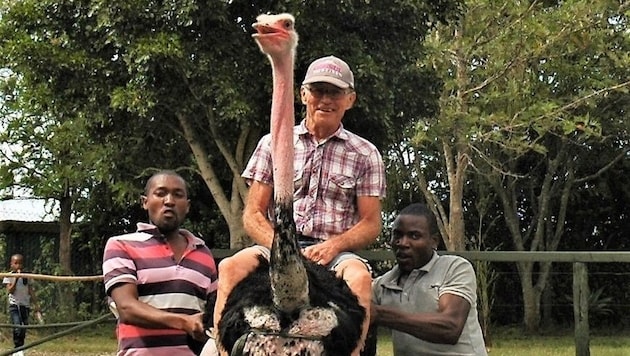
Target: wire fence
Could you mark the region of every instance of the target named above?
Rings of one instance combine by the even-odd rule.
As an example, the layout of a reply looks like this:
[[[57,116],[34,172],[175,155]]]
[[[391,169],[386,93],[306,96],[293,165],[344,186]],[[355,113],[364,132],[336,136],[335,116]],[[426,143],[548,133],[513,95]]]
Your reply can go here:
[[[34,273],[25,273],[24,276],[32,280],[43,313],[47,323],[59,323],[87,321],[99,316],[108,311],[108,305],[101,274],[101,260],[81,260],[84,271],[92,274],[80,276],[63,276],[47,274],[36,267]],[[626,286],[630,275],[630,263],[608,262],[589,263],[589,285],[593,292],[599,291],[592,302],[595,312],[593,321],[596,325],[607,325],[630,326],[630,286]],[[522,292],[520,276],[515,266],[515,261],[490,261],[490,268],[495,275],[493,299],[491,307],[491,317],[493,322],[500,325],[510,325],[522,323],[523,309]],[[559,324],[566,323],[570,328],[573,316],[572,285],[572,262],[555,262],[548,281],[547,296],[541,300],[541,310],[552,315],[546,315]],[[393,261],[388,253],[378,254],[383,251],[368,251],[367,256],[372,266],[376,277],[392,266]],[[0,322],[7,319],[7,293],[0,293]],[[223,258],[232,251],[216,250],[215,257]],[[534,271],[531,277],[534,282],[541,276],[541,271]],[[0,272],[0,279],[9,274]],[[34,265],[44,265],[35,259]]]
[[[3,267],[0,271],[8,271],[10,254],[20,252],[25,256],[26,270],[32,272],[25,276],[32,280],[47,325],[57,325],[49,333],[60,332],[59,328],[77,326],[110,314],[101,275],[102,252],[104,245],[102,241],[97,244],[73,241],[72,252],[72,269],[79,276],[63,276],[58,262],[58,235],[46,225],[32,231],[20,224],[20,230],[1,229],[4,222],[0,221],[0,253]],[[573,275],[572,264],[582,257],[588,265],[588,280],[591,290],[591,322],[594,327],[612,327],[616,330],[626,330],[630,325],[630,286],[627,282],[630,275],[630,252],[581,252],[529,253],[531,261],[554,261],[541,302],[542,321],[572,328],[574,323],[572,293]],[[495,275],[490,312],[490,324],[498,326],[522,324],[524,304],[522,299],[521,276],[516,266],[516,261],[522,261],[526,254],[517,252],[497,251],[484,252],[468,251],[460,254],[472,261],[484,261],[488,263],[488,267]],[[376,277],[394,264],[393,255],[388,251],[360,251],[370,261]],[[6,293],[0,293],[0,320],[9,322]],[[212,249],[217,260],[233,254],[233,250]],[[531,274],[532,281],[537,281],[543,273],[535,267]],[[0,336],[11,331],[0,326]]]

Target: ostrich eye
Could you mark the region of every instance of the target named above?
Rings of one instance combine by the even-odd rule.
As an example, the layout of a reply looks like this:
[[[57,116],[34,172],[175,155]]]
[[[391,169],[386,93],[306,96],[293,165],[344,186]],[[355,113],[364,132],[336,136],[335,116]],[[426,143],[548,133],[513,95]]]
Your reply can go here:
[[[290,20],[285,20],[284,23],[284,27],[287,29],[291,29],[293,26],[293,22]]]

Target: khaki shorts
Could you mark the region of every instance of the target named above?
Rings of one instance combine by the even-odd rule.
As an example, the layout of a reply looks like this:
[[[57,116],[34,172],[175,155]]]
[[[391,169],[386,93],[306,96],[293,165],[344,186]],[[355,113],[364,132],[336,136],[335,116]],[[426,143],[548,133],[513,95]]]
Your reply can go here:
[[[342,252],[335,257],[327,266],[330,270],[334,270],[340,263],[347,260],[356,259],[362,262],[366,267],[370,274],[372,273],[372,269],[368,261],[360,256],[354,253],[350,252]],[[270,250],[264,246],[259,245],[255,245],[248,248],[257,249],[263,257],[269,260],[270,256]]]

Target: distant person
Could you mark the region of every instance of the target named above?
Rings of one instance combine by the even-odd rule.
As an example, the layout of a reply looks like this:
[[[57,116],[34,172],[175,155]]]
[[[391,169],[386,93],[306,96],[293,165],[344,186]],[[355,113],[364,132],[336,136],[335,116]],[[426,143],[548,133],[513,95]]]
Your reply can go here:
[[[105,291],[114,303],[111,307],[117,313],[118,323],[117,331],[118,345],[117,355],[186,356],[196,354],[189,345],[190,338],[202,343],[207,339],[202,318],[208,296],[214,292],[217,273],[213,256],[204,241],[180,227],[186,218],[190,205],[186,183],[182,177],[173,171],[159,171],[146,182],[145,193],[141,198],[143,208],[148,211],[149,223],[137,223],[137,232],[109,238],[104,251],[103,268]]]
[[[5,277],[2,282],[7,286],[9,307],[9,314],[12,325],[28,325],[31,305],[35,311],[39,311],[33,286],[28,279],[21,277]],[[10,260],[10,267],[11,273],[24,273],[24,257],[20,254],[13,254]],[[15,348],[23,346],[25,342],[26,332],[27,328],[13,328],[13,340]]]
[[[373,282],[373,290],[371,322],[391,329],[394,355],[414,355],[433,356],[441,355],[486,356],[487,352],[477,314],[476,276],[472,266],[467,260],[459,256],[449,255],[440,256],[436,251],[439,241],[439,234],[435,216],[425,204],[411,204],[403,209],[395,219],[392,228],[390,242],[398,264]]]

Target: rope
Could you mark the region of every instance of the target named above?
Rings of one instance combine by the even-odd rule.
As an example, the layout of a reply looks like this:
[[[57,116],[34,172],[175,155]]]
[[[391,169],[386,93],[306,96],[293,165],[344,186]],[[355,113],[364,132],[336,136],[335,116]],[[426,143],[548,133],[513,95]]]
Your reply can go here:
[[[0,329],[7,328],[14,329],[12,328],[23,329],[43,329],[60,327],[64,327],[80,325],[84,323],[84,321],[79,322],[75,322],[57,323],[50,323],[38,325],[36,324],[23,325],[11,324],[0,324]],[[112,321],[116,320],[112,315]]]
[[[266,336],[278,336],[283,338],[292,339],[300,339],[314,341],[322,341],[323,338],[318,336],[312,336],[300,334],[295,334],[286,332],[282,330],[278,332],[255,328],[251,328],[249,335],[253,334],[257,335]]]
[[[97,324],[111,317],[111,313],[107,313],[96,319],[90,321],[84,322],[76,326],[71,328],[48,336],[38,340],[30,344],[21,346],[17,348],[11,350],[5,351],[0,352],[0,356],[8,356],[16,352],[28,349],[41,344],[61,337],[72,333],[75,331]]]
[[[52,281],[98,281],[103,280],[103,275],[91,276],[60,276],[40,274],[28,273],[0,273],[0,278],[9,277],[21,277],[25,278]]]

